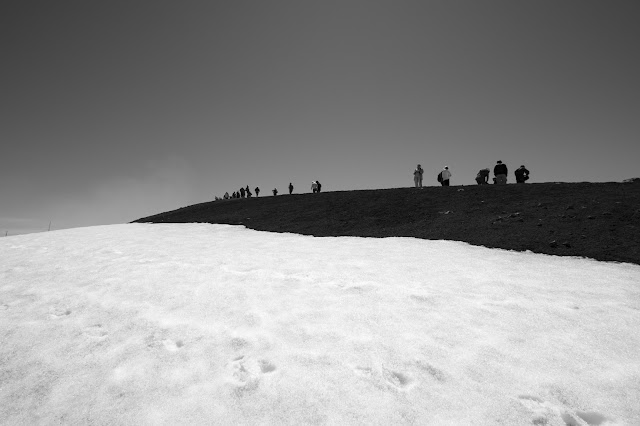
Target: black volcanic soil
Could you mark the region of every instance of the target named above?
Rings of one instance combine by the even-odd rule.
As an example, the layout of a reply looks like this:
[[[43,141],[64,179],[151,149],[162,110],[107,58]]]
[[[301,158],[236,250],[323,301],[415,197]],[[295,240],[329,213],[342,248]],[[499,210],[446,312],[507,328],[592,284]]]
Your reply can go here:
[[[475,245],[564,256],[582,256],[604,261],[640,263],[640,183],[542,183],[528,184],[410,188],[327,192],[318,194],[296,194],[216,201],[198,204],[140,219],[134,222],[175,223],[200,222],[206,223],[239,224],[255,230],[296,233],[316,236],[409,237],[463,241]]]

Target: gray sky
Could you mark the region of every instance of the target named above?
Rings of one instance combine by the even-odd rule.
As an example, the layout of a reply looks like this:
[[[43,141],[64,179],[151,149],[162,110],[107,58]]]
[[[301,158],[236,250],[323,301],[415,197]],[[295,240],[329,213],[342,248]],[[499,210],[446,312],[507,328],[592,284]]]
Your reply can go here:
[[[312,180],[320,180],[327,191],[412,186],[412,170],[419,162],[426,171],[425,183],[436,186],[436,173],[447,164],[453,173],[452,185],[472,185],[477,170],[504,161],[512,171],[524,163],[532,173],[531,182],[566,181],[618,181],[640,175],[640,3],[636,1],[549,0],[453,1],[117,1],[99,2],[73,1],[9,1],[0,6],[0,121],[0,230],[13,234],[51,229],[126,222],[148,215],[212,199],[247,185],[261,188],[265,196],[276,186],[283,193],[291,180],[298,192],[308,192]]]

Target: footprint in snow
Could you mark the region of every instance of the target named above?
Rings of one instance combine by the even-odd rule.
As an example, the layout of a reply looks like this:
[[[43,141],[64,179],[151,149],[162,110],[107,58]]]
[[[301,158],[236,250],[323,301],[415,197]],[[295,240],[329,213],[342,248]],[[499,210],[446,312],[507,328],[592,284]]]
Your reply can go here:
[[[540,398],[533,395],[524,394],[517,397],[520,403],[532,412],[532,424],[537,425],[547,425],[556,414],[553,406]]]
[[[537,425],[545,425],[557,422],[552,422],[552,420],[557,420],[558,414],[565,426],[583,426],[585,423],[590,426],[596,426],[603,425],[612,420],[602,414],[594,411],[575,411],[575,413],[568,412],[564,407],[556,407],[552,404],[536,396],[524,394],[518,396],[518,401],[533,412],[532,424]]]
[[[443,371],[427,362],[418,359],[417,363],[418,367],[425,371],[429,374],[435,379],[440,382],[444,382],[446,380],[446,376]]]
[[[358,365],[354,367],[354,372],[359,375],[368,378],[373,377],[374,373],[372,368],[369,367],[359,366]]]
[[[272,363],[266,360],[260,360],[259,363],[261,371],[264,374],[273,372],[276,370],[276,366]]]
[[[101,340],[107,337],[108,335],[107,329],[106,331],[101,324],[95,324],[84,329],[83,334],[88,337]]]
[[[374,385],[382,389],[385,387],[392,387],[393,389],[402,390],[410,388],[414,381],[406,374],[401,372],[385,368],[383,365],[381,368],[381,373],[370,367],[364,366],[356,365],[352,367],[356,374],[373,382]]]
[[[404,373],[382,367],[383,376],[388,384],[398,389],[404,389],[408,388],[412,384],[412,380]]]
[[[166,339],[162,341],[162,343],[165,349],[171,352],[175,352],[179,350],[184,346],[184,342],[181,340],[176,340]]]
[[[183,340],[177,338],[176,340],[164,337],[168,334],[164,331],[160,331],[148,336],[145,340],[146,346],[151,349],[163,348],[170,352],[175,352],[183,348],[185,344]]]
[[[236,357],[226,366],[230,374],[230,381],[233,385],[235,395],[241,397],[246,393],[257,389],[263,376],[272,373],[276,370],[276,366],[270,361],[263,359],[255,359],[242,355]]]
[[[67,308],[54,307],[49,309],[49,314],[52,319],[56,319],[65,317],[70,315],[72,312],[71,310]]]
[[[604,425],[612,420],[600,413],[593,411],[576,411],[574,414],[585,422],[590,426],[595,426]],[[567,426],[572,425],[572,424],[567,422],[567,419],[576,420],[569,413],[565,413],[562,417],[565,422]]]

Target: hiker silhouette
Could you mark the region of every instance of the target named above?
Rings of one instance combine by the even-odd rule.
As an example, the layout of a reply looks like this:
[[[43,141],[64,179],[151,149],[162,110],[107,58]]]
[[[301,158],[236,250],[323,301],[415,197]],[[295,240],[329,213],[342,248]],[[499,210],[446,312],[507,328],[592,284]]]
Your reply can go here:
[[[441,173],[442,178],[441,179],[441,185],[444,186],[449,186],[450,184],[450,179],[452,175],[450,171],[449,170],[448,166],[445,166]]]
[[[502,161],[498,160],[496,165],[494,168],[494,175],[495,177],[494,182],[497,184],[506,184],[507,182],[507,178],[508,170],[506,164],[503,164]]]
[[[475,179],[478,185],[488,184],[488,180],[490,172],[490,168],[486,168],[479,170],[478,174],[477,174]]]
[[[419,163],[413,173],[414,177],[414,184],[416,188],[418,187],[422,187],[423,185],[423,177],[424,171],[421,166]]]
[[[516,178],[516,182],[519,183],[524,183],[529,179],[529,175],[530,173],[523,164],[517,169],[516,169],[514,173]]]

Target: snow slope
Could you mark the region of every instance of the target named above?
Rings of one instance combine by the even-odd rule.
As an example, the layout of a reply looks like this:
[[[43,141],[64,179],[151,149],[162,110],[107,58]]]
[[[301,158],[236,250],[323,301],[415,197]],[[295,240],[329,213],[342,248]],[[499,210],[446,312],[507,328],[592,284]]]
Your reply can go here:
[[[197,224],[128,224],[74,229],[0,239],[0,424],[295,424],[574,425],[640,425],[640,266],[488,249],[455,242],[396,238],[379,239],[348,237],[321,238],[253,231],[237,226]]]

